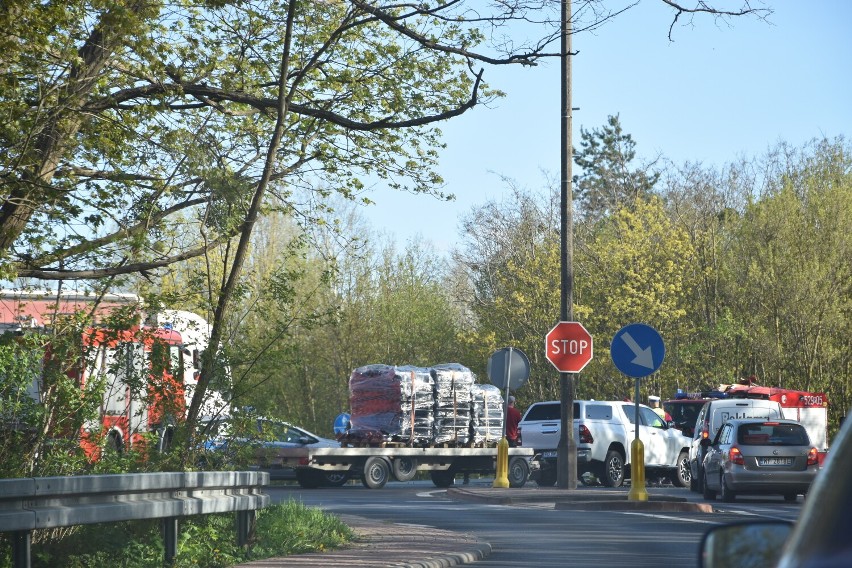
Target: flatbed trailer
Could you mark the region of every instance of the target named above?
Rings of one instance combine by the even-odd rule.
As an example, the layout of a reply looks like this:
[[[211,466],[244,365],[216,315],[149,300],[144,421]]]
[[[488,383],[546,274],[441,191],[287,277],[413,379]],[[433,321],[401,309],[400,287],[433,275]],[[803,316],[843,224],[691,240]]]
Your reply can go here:
[[[456,476],[475,473],[484,474],[496,474],[497,448],[443,447],[366,447],[306,448],[283,448],[278,451],[282,466],[294,468],[298,483],[304,488],[314,488],[328,484],[331,477],[338,479],[340,485],[353,478],[360,478],[364,486],[371,489],[380,489],[390,480],[411,481],[419,471],[429,471],[434,486],[443,488],[451,486]],[[529,477],[534,452],[532,448],[509,448],[507,476],[511,488],[523,487]],[[334,472],[340,476],[329,476]]]

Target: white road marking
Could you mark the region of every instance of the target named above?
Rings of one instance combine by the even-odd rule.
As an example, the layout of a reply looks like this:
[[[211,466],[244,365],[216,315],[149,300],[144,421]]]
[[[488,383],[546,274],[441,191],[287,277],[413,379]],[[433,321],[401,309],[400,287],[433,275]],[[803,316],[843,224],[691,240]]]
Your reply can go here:
[[[707,524],[721,524],[717,521],[707,520],[695,518],[687,518],[678,516],[631,512],[625,512],[622,514],[655,518],[667,520],[671,520]]]
[[[432,497],[436,494],[442,493],[446,494],[447,493],[447,489],[442,489],[440,490],[434,490],[416,493],[417,498],[418,497]]]

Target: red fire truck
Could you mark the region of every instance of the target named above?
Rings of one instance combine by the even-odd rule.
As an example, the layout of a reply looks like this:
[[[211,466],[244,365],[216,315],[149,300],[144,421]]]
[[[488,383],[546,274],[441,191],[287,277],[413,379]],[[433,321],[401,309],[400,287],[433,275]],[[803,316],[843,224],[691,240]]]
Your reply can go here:
[[[185,381],[194,375],[193,363],[206,345],[202,336],[192,338],[192,351],[187,347],[184,336],[172,326],[171,322],[159,321],[150,325],[138,325],[118,330],[110,328],[107,317],[113,310],[130,307],[136,310],[140,322],[144,316],[139,298],[131,294],[109,294],[102,297],[96,308],[92,297],[84,294],[48,292],[22,292],[5,290],[0,293],[0,326],[5,331],[19,334],[48,330],[61,324],[62,319],[81,311],[92,312],[94,324],[82,333],[80,347],[75,352],[60,356],[48,347],[47,360],[54,360],[61,356],[64,372],[85,392],[102,392],[97,418],[85,422],[80,433],[80,444],[90,459],[98,459],[104,449],[122,451],[132,446],[138,446],[153,433],[158,450],[163,449],[170,444],[174,428],[185,416]],[[28,390],[28,394],[39,402],[44,402],[51,387],[42,376]]]
[[[183,420],[185,412],[183,377],[185,351],[181,335],[170,329],[140,326],[117,331],[103,328],[89,328],[83,336],[84,355],[81,364],[74,367],[71,373],[82,389],[97,388],[103,392],[98,419],[84,424],[80,444],[91,459],[97,459],[103,449],[121,452],[126,448],[140,445],[148,433],[156,434],[157,450],[163,450],[170,444],[175,424]]]
[[[797,420],[806,428],[812,444],[818,448],[820,465],[822,465],[828,450],[828,408],[829,404],[826,394],[789,389],[751,385],[731,385],[726,390],[729,396],[734,397],[767,399],[779,402],[782,408],[785,418]]]

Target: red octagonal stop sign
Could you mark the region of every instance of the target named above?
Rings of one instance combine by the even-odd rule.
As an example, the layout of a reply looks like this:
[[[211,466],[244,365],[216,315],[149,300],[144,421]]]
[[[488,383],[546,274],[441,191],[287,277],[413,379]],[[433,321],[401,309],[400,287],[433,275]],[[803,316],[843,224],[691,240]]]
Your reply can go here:
[[[561,372],[577,373],[583,369],[591,360],[593,356],[593,342],[591,334],[578,322],[561,321],[546,334],[545,349],[547,359]]]

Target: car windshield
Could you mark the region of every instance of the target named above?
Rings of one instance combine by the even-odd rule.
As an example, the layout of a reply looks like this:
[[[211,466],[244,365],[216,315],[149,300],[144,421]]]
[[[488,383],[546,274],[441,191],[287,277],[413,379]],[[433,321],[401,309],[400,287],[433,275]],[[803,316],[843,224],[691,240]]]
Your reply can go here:
[[[693,424],[696,422],[698,414],[702,406],[702,403],[679,403],[667,402],[663,404],[665,411],[669,413],[673,421],[680,424]]]
[[[737,442],[741,445],[767,445],[790,446],[802,446],[809,445],[809,439],[805,430],[801,425],[797,424],[758,423],[754,424],[747,424],[740,427],[737,436]]]
[[[294,428],[284,423],[261,420],[260,427],[263,438],[272,440],[298,443],[301,437],[305,436],[305,434]]]

